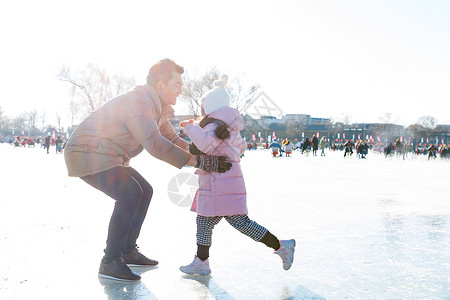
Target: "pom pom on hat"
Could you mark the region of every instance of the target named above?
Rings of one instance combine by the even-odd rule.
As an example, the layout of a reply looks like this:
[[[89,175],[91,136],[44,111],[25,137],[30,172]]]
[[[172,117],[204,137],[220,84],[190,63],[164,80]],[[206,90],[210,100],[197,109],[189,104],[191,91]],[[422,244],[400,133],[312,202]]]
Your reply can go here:
[[[230,96],[227,91],[225,87],[228,80],[228,75],[222,75],[220,80],[214,82],[215,87],[213,89],[206,93],[202,100],[202,104],[205,114],[209,114],[221,108],[226,107],[230,107]]]
[[[228,79],[228,76],[225,74],[224,73],[221,77],[221,79],[214,82],[215,87],[216,86],[225,87],[227,83]]]

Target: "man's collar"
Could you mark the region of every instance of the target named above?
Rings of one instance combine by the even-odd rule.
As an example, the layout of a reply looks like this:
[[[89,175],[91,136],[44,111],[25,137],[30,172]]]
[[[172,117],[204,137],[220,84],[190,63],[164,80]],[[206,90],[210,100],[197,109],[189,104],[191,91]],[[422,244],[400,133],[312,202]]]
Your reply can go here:
[[[175,118],[174,111],[174,110],[171,105],[170,105],[166,103],[160,99],[159,99],[161,103],[162,111],[161,116],[167,119],[171,119]]]
[[[175,118],[174,111],[174,110],[171,105],[168,104],[161,99],[153,87],[148,84],[145,84],[145,87],[149,92],[153,101],[156,102],[155,104],[161,107],[161,117],[168,119],[172,119]]]

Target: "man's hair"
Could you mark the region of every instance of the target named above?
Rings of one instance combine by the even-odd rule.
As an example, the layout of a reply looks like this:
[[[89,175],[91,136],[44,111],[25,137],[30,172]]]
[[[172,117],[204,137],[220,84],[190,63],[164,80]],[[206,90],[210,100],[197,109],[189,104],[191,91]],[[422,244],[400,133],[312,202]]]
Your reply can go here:
[[[152,86],[155,87],[158,81],[162,79],[165,84],[172,78],[174,71],[180,74],[184,74],[184,68],[176,64],[173,60],[167,58],[159,61],[150,68],[147,78],[147,83]]]

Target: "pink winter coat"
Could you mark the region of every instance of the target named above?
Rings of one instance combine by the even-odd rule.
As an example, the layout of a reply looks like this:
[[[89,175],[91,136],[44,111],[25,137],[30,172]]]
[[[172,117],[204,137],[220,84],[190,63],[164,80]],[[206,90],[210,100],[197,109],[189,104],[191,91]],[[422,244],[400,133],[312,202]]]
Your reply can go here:
[[[239,131],[243,129],[243,121],[239,111],[233,108],[225,107],[210,114],[209,117],[215,118],[224,122],[228,125],[230,133],[230,137],[225,140],[218,139],[215,134],[216,124],[211,123],[202,128],[196,125],[190,123],[185,126],[185,131],[199,150],[209,155],[226,156],[232,162],[232,166],[230,170],[224,173],[209,173],[202,170],[198,170],[194,173],[198,175],[199,183],[199,188],[195,197],[192,209],[200,215],[209,217],[214,216],[220,216],[243,215],[248,214],[246,202],[246,190],[243,176],[239,162],[241,154],[245,151],[247,144],[241,136]]]

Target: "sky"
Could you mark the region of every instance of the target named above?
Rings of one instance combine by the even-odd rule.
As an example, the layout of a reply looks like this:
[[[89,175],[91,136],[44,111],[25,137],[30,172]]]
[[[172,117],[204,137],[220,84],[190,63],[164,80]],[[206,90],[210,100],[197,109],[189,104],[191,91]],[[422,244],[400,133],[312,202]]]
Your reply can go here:
[[[159,59],[169,57],[184,67],[188,75],[196,76],[214,67],[248,85],[260,84],[262,91],[286,114],[308,114],[314,117],[353,122],[381,122],[389,114],[390,121],[405,126],[416,123],[421,116],[432,116],[441,124],[450,124],[449,102],[450,92],[450,2],[445,0],[309,1],[167,1],[108,1],[104,0],[52,1],[48,0],[38,1],[25,0],[2,3],[0,11],[0,107],[6,115],[15,116],[27,111],[45,112],[49,119],[57,113],[69,119],[70,86],[57,78],[61,66],[69,67],[74,72],[81,71],[91,64],[105,70],[110,74],[120,73],[135,78],[137,84],[144,84],[150,66]],[[179,104],[174,108],[177,114],[187,113],[186,108]]]

